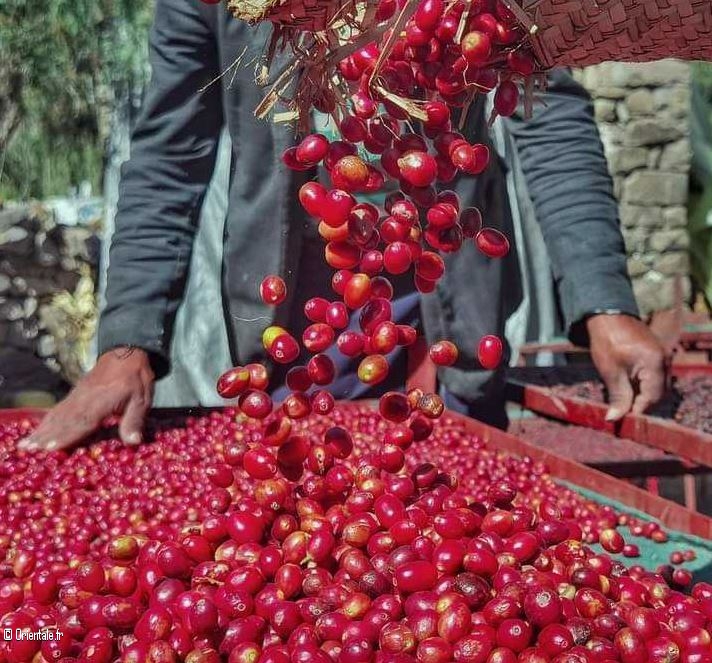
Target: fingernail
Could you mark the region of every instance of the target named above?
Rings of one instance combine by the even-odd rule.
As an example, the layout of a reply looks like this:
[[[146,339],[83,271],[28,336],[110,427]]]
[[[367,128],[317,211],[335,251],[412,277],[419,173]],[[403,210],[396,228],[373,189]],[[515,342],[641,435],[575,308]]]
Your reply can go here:
[[[126,437],[126,443],[132,445],[137,445],[141,443],[141,436],[139,432],[129,433]]]
[[[616,421],[620,419],[622,415],[619,410],[615,409],[609,409],[605,416],[605,422],[611,422]]]
[[[58,445],[57,441],[53,440],[52,440],[45,445],[45,450],[48,451],[52,451],[57,449]]]
[[[18,442],[18,448],[22,450],[31,450],[36,448],[36,444],[31,437],[26,438],[22,439]]]

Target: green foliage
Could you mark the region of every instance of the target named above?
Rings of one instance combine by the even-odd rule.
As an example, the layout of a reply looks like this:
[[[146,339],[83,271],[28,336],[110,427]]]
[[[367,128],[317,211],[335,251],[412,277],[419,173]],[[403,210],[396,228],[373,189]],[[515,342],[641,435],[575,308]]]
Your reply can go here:
[[[689,204],[688,229],[691,239],[690,252],[693,284],[698,291],[704,295],[708,305],[712,305],[712,227],[710,223],[712,208],[712,183],[709,178],[712,161],[712,63],[700,63],[693,64],[693,74],[694,88],[693,103],[695,114],[695,119],[699,121],[698,134],[693,136],[693,166],[691,174],[691,192]]]
[[[94,192],[100,191],[104,159],[102,143],[93,134],[79,135],[70,132],[48,135],[41,122],[34,122],[31,115],[18,130],[5,154],[0,183],[0,199],[41,199],[56,195],[65,195],[70,187],[85,181],[91,182]]]
[[[694,62],[692,66],[693,77],[698,84],[705,88],[711,100],[712,100],[712,63],[706,62]]]
[[[692,66],[692,73],[694,82],[701,93],[709,105],[709,117],[712,122],[712,63],[704,62],[695,62]]]
[[[20,110],[21,123],[0,159],[0,195],[37,197],[66,192],[69,186],[86,179],[96,184],[100,182],[103,153],[110,126],[111,107],[117,97],[141,83],[146,74],[146,37],[151,15],[151,3],[144,0],[0,0],[0,77],[19,74],[22,84],[16,99],[11,100]]]

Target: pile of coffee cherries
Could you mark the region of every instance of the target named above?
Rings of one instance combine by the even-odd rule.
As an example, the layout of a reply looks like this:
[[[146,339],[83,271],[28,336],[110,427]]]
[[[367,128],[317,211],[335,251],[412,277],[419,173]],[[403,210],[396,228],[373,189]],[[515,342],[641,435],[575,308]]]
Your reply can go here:
[[[309,182],[299,192],[300,203],[319,225],[336,299],[310,299],[303,311],[311,323],[299,341],[282,327],[270,326],[263,333],[264,349],[276,363],[294,364],[304,348],[312,357],[287,371],[288,398],[276,408],[269,396],[267,368],[258,364],[234,367],[218,380],[218,392],[237,406],[157,433],[153,444],[134,450],[108,439],[69,455],[62,451],[40,456],[15,450],[15,443],[32,429],[29,421],[0,428],[0,553],[0,626],[16,636],[0,644],[0,663],[145,663],[451,663],[712,663],[712,585],[698,583],[688,593],[691,577],[678,563],[655,574],[637,566],[630,568],[587,545],[597,541],[609,552],[636,555],[619,530],[624,524],[659,541],[666,537],[660,528],[601,507],[552,482],[542,465],[492,452],[446,412],[439,395],[418,390],[385,393],[375,410],[359,405],[336,405],[327,388],[335,377],[334,363],[325,352],[334,342],[341,353],[360,360],[359,379],[373,386],[387,378],[389,352],[416,342],[416,329],[392,322],[390,276],[412,271],[414,289],[432,293],[446,266],[441,255],[457,251],[467,240],[492,259],[506,255],[510,244],[498,230],[484,226],[478,209],[463,208],[455,192],[436,188],[461,174],[478,175],[490,160],[486,145],[471,144],[451,126],[450,109],[467,105],[474,94],[496,88],[494,106],[499,115],[512,114],[519,97],[514,79],[534,70],[531,56],[517,45],[522,35],[502,2],[423,0],[378,72],[381,94],[370,84],[381,46],[369,43],[340,64],[341,75],[353,84],[350,112],[339,120],[340,141],[313,133],[284,154],[285,165],[298,171],[324,167],[332,186]],[[486,336],[477,343],[478,368],[496,369],[503,349],[497,336]],[[260,285],[262,300],[276,307],[286,300],[286,283],[269,274]],[[422,98],[423,135],[408,132],[402,99]],[[458,347],[445,338],[431,345],[430,358],[438,366],[457,363]],[[383,190],[389,178],[399,184],[381,209],[354,196]],[[396,14],[396,0],[382,0],[378,8],[384,21]],[[344,330],[353,313],[358,313],[360,332]],[[23,637],[39,631],[58,635],[47,639]]]
[[[604,553],[595,553],[584,541],[622,537],[621,526],[633,521],[555,484],[539,463],[500,455],[467,432],[462,423],[446,414],[435,424],[426,449],[419,448],[406,426],[385,421],[376,410],[354,403],[295,422],[278,413],[260,421],[227,409],[158,433],[154,444],[174,453],[164,464],[179,463],[183,474],[171,482],[159,454],[120,448],[117,441],[102,441],[45,469],[46,457],[12,450],[15,441],[32,427],[29,422],[2,427],[1,436],[5,485],[22,475],[23,489],[18,485],[0,509],[3,524],[26,513],[30,526],[3,543],[7,558],[0,566],[0,627],[27,634],[40,631],[63,634],[57,639],[13,639],[0,643],[0,661],[41,663],[59,661],[287,663],[307,662],[528,663],[702,663],[711,661],[712,586],[700,582],[691,589],[638,566],[627,568]],[[87,459],[122,454],[103,477]],[[439,458],[457,470],[459,477],[417,457]],[[203,483],[193,500],[174,498],[194,490],[197,476]],[[162,508],[156,493],[162,483],[171,508]],[[131,502],[132,516],[111,522]],[[178,459],[180,443],[188,446],[189,461]],[[34,517],[47,518],[44,529],[30,527]]]

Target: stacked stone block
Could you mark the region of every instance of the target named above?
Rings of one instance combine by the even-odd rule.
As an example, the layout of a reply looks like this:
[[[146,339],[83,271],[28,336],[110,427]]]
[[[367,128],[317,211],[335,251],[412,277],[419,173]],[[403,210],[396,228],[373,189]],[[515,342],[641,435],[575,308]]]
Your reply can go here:
[[[0,208],[0,348],[7,351],[13,348],[22,352],[29,351],[42,358],[47,366],[60,372],[58,339],[47,330],[47,321],[53,318],[52,304],[55,295],[64,292],[74,293],[84,268],[88,268],[92,275],[96,274],[100,242],[94,228],[56,224],[53,214],[41,206],[21,204]]]
[[[645,64],[605,63],[576,73],[593,97],[596,115],[620,205],[621,221],[629,258],[629,268],[640,307],[644,315],[675,306],[676,279],[687,296],[690,287],[688,254],[689,238],[686,227],[688,190],[691,155],[690,138],[690,65],[677,60]]]

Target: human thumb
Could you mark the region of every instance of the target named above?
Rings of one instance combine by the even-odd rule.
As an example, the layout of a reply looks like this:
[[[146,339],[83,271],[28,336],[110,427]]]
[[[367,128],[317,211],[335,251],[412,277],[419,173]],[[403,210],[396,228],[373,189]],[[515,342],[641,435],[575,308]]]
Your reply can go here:
[[[133,396],[129,401],[125,409],[119,425],[119,437],[126,445],[139,445],[142,441],[142,433],[146,416],[151,404],[149,399],[144,398],[140,396]]]
[[[609,407],[605,416],[605,420],[609,422],[618,421],[624,417],[631,409],[634,401],[634,390],[629,377],[626,371],[621,368],[610,374],[602,376],[606,385],[609,396]]]

